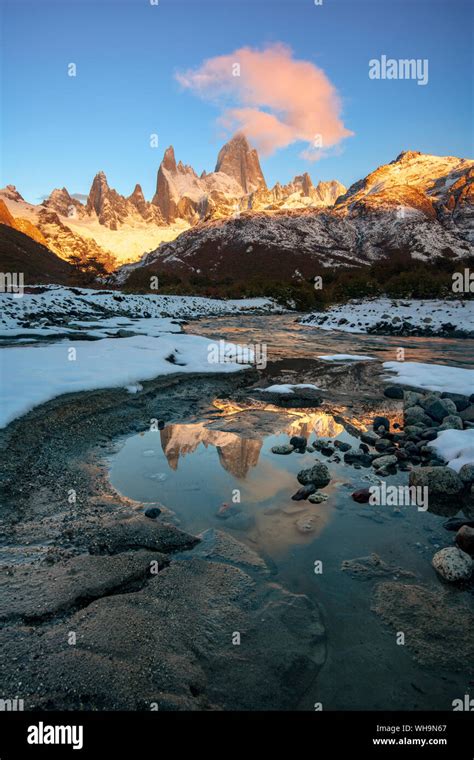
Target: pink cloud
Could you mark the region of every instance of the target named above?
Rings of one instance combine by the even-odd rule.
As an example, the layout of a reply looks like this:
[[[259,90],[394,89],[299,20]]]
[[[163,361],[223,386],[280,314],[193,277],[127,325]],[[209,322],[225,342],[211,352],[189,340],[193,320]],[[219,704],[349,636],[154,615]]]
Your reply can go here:
[[[301,155],[308,160],[316,160],[327,154],[327,150],[335,146],[353,133],[345,127],[341,117],[341,101],[335,88],[322,69],[307,61],[294,59],[291,49],[279,42],[260,51],[249,48],[241,48],[230,54],[209,59],[196,69],[192,69],[176,74],[180,84],[205,100],[215,102],[223,109],[218,122],[229,131],[242,131],[265,155],[299,140],[308,143]]]

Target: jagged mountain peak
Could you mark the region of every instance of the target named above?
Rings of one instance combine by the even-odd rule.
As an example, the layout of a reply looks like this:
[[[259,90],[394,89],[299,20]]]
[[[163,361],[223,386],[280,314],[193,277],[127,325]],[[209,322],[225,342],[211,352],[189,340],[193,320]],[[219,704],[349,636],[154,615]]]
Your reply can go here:
[[[228,175],[239,183],[245,194],[261,189],[267,188],[263,173],[261,168],[257,151],[251,147],[247,139],[243,133],[237,133],[223,146],[219,152],[215,169],[216,172],[221,172]]]
[[[390,163],[406,162],[419,156],[424,155],[418,151],[404,150],[397,156],[395,160]]]
[[[133,191],[129,197],[130,200],[137,199],[141,199],[145,200],[143,192],[141,185],[137,182]]]
[[[176,162],[174,149],[171,144],[165,151],[161,165],[165,169],[169,171],[176,171],[177,167]]]
[[[4,198],[8,198],[10,200],[23,202],[24,200],[23,196],[19,193],[15,185],[9,184],[1,191]]]

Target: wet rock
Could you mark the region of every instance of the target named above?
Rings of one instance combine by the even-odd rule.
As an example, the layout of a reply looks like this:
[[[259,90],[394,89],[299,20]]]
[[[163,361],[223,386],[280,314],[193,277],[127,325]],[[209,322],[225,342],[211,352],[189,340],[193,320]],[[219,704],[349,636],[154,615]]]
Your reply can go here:
[[[403,446],[403,451],[405,451],[408,455],[409,456],[417,455],[418,451],[418,449],[416,443],[412,441],[406,441]]]
[[[387,438],[383,438],[378,440],[375,444],[375,448],[378,452],[382,452],[388,449],[392,446],[392,442],[388,439]]]
[[[408,459],[408,454],[405,450],[401,449],[397,449],[399,450],[396,450],[395,455],[398,461],[407,461]]]
[[[291,497],[293,501],[298,501],[305,500],[312,494],[316,491],[316,487],[313,483],[309,483],[301,488]]]
[[[318,491],[317,491],[308,497],[308,502],[315,504],[319,504],[327,500],[328,499],[328,495]]]
[[[354,501],[358,503],[368,503],[370,498],[371,492],[369,488],[362,488],[364,489],[359,489],[353,492],[351,496]]]
[[[453,594],[451,590],[439,585],[435,590],[427,586],[388,581],[377,584],[371,609],[396,631],[404,631],[407,648],[415,659],[423,665],[458,671],[465,670],[466,663],[474,661],[474,640],[472,633],[474,626],[474,619],[471,600],[467,599],[465,594]]]
[[[463,525],[459,530],[456,536],[456,542],[460,549],[465,552],[471,555],[474,554],[474,528],[466,525]]]
[[[474,421],[474,404],[471,404],[471,405],[460,412],[460,416],[463,421],[473,423]]]
[[[474,527],[474,521],[466,518],[462,518],[452,517],[447,520],[443,523],[443,527],[447,530],[452,531],[458,531],[461,527],[465,525],[470,527]]]
[[[442,399],[434,395],[429,395],[422,400],[421,399],[420,405],[425,411],[428,416],[437,422],[441,422],[446,417],[451,414],[456,414],[457,409],[455,403],[449,399]]]
[[[28,566],[4,567],[0,574],[0,620],[19,618],[26,620],[41,620],[61,611],[72,610],[80,603],[85,604],[108,594],[117,593],[133,583],[144,583],[150,572],[151,561],[156,561],[159,569],[163,568],[169,561],[164,555],[143,551],[122,553],[114,556],[103,556],[81,555],[51,567],[35,566],[33,573]]]
[[[394,433],[393,436],[392,440],[395,442],[400,444],[400,443],[404,442],[406,437],[406,433],[403,431],[404,432]]]
[[[442,399],[449,399],[453,401],[456,407],[457,411],[462,411],[468,407],[470,402],[468,397],[461,394],[448,392],[444,392],[440,394]]]
[[[375,433],[369,432],[365,432],[361,433],[360,438],[362,442],[371,446],[374,446],[377,442],[379,440],[377,435]]]
[[[425,427],[430,427],[432,424],[432,419],[427,414],[421,406],[413,406],[405,409],[404,414],[404,418],[405,426],[415,425]]]
[[[414,577],[410,571],[406,571],[399,567],[387,564],[378,554],[373,553],[365,557],[361,557],[342,561],[341,570],[348,573],[353,577],[362,580],[370,580],[374,578],[390,576]]]
[[[385,388],[383,392],[387,398],[396,399],[403,399],[404,395],[403,388],[399,385],[393,385]]]
[[[438,428],[431,428],[429,429],[424,431],[421,436],[423,440],[431,441],[436,439],[438,434]]]
[[[449,547],[441,550],[434,555],[432,560],[432,564],[437,573],[445,580],[451,582],[455,582],[468,579],[471,575],[473,568],[473,561],[467,553],[456,547]]]
[[[146,517],[152,519],[156,519],[160,515],[162,511],[160,508],[156,507],[150,507],[146,509],[144,513]]]
[[[24,628],[14,636],[11,627],[0,632],[3,656],[9,661],[8,672],[4,667],[1,680],[9,692],[22,680],[22,695],[31,709],[84,710],[84,697],[88,706],[97,710],[129,710],[150,709],[151,702],[157,702],[160,710],[289,710],[309,689],[325,660],[325,633],[320,612],[307,596],[292,594],[260,573],[258,582],[225,553],[224,562],[197,558],[177,560],[149,580],[144,588],[135,592],[103,597],[53,626],[43,628],[41,637]],[[66,645],[69,631],[76,631],[80,648]],[[242,646],[232,646],[232,631],[242,632]],[[259,678],[255,680],[255,661],[258,665]],[[16,658],[26,663],[20,671]],[[190,610],[192,614],[192,631],[189,625]]]
[[[118,520],[113,516],[101,519],[100,523],[89,526],[81,522],[71,525],[71,536],[78,546],[84,546],[92,554],[114,554],[127,551],[131,549],[143,548],[165,553],[192,547],[198,542],[197,538],[182,531],[170,524],[148,519],[143,515],[132,515]]]
[[[389,456],[384,456],[376,458],[372,462],[374,468],[378,469],[383,468],[392,467],[397,464],[397,457],[394,455],[387,455]]]
[[[197,557],[212,561],[223,562],[230,562],[234,565],[244,569],[250,569],[262,572],[267,574],[267,567],[264,561],[259,555],[246,545],[232,537],[229,533],[210,528],[198,535],[200,542],[195,548],[181,556],[185,559]]]
[[[424,428],[417,425],[407,425],[404,430],[406,437],[411,440],[419,438],[424,433]]]
[[[343,441],[337,440],[334,441],[334,446],[340,450],[341,452],[345,452],[351,450],[352,446],[348,443]]]
[[[459,476],[464,483],[469,484],[474,482],[474,464],[466,464],[461,467],[459,472]]]
[[[390,428],[390,422],[388,418],[384,416],[375,416],[373,422],[373,426],[374,430],[378,430],[381,427],[388,431]]]
[[[293,436],[290,440],[289,442],[290,446],[291,446],[296,449],[302,449],[306,447],[307,443],[307,438],[303,436]]]
[[[372,456],[363,452],[359,450],[352,450],[344,453],[344,460],[347,464],[351,464],[357,467],[362,467],[360,466],[368,467],[372,464]]]
[[[284,445],[276,445],[271,448],[271,452],[275,454],[279,454],[284,455],[290,454],[294,451],[294,447],[290,445],[286,444],[282,444]]]
[[[297,476],[297,481],[303,485],[313,484],[318,488],[322,488],[329,484],[331,479],[329,470],[324,463],[317,461],[311,468],[307,468],[300,471]]]
[[[461,430],[463,429],[463,425],[461,417],[456,415],[449,415],[444,418],[442,425],[440,425],[439,430],[446,430],[450,429]]]
[[[323,455],[326,456],[330,456],[334,453],[335,449],[331,446],[325,445],[326,446],[322,446],[320,450]]]
[[[362,443],[359,445],[359,449],[365,453],[369,453],[370,450],[368,445],[364,443]]]
[[[413,391],[404,391],[404,405],[406,408],[414,406],[418,404],[423,398],[423,394],[418,393]]]
[[[448,513],[454,509],[458,511],[460,506],[458,500],[464,489],[464,484],[458,474],[448,467],[431,467],[417,468],[410,473],[409,480],[410,486],[421,487],[427,487],[428,493],[429,511],[442,514],[444,509],[449,509]]]

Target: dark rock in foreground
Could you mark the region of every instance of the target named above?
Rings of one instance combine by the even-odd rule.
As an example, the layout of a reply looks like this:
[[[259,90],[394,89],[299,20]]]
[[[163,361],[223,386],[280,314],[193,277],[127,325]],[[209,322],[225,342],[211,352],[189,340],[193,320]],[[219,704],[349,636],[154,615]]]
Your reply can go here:
[[[321,488],[329,484],[331,479],[329,471],[326,465],[321,462],[316,462],[315,466],[300,471],[297,476],[298,481],[303,485],[312,484],[317,488]]]

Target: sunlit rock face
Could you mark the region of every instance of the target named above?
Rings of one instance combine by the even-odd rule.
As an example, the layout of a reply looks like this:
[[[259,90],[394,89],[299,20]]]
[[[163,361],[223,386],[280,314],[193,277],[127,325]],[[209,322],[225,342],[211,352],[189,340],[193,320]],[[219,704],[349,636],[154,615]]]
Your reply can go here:
[[[474,161],[455,157],[441,157],[408,151],[355,183],[347,190],[337,182],[321,183],[314,188],[308,174],[297,177],[286,186],[278,184],[271,190],[260,187],[240,204],[238,214],[226,219],[225,214],[209,213],[206,222],[184,233],[174,240],[147,254],[137,266],[173,273],[185,278],[195,272],[212,273],[213,278],[246,279],[249,270],[255,276],[268,276],[277,259],[279,278],[290,279],[297,275],[310,280],[316,268],[366,265],[393,254],[429,262],[441,257],[462,258],[474,253]]]
[[[222,172],[237,181],[245,194],[261,189],[266,189],[266,183],[261,168],[257,151],[251,148],[246,138],[243,134],[238,134],[222,147],[219,153],[215,170],[217,172]]]

